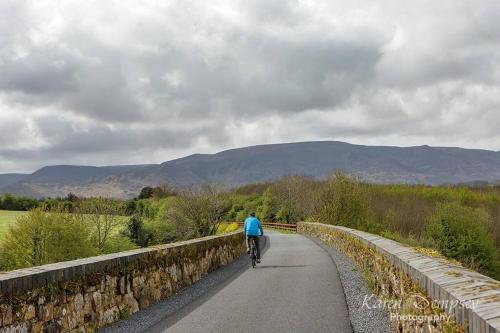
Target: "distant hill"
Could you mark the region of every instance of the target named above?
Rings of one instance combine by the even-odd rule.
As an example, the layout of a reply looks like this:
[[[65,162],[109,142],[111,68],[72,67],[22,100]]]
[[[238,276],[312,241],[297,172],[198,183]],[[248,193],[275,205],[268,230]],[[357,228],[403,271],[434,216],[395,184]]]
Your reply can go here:
[[[27,176],[29,176],[27,174],[15,173],[10,173],[6,174],[0,174],[0,191],[1,189],[2,188],[8,186],[17,182],[20,181]]]
[[[230,186],[273,180],[288,174],[303,174],[322,179],[335,170],[342,170],[355,173],[366,180],[379,183],[444,184],[464,183],[481,181],[492,182],[500,180],[500,152],[472,149],[421,146],[411,147],[371,146],[355,145],[341,142],[325,141],[264,145],[233,149],[214,154],[197,154],[159,164],[97,167],[93,166],[48,166],[3,187],[0,191],[37,197],[64,196],[70,192],[85,196],[101,195],[119,197],[131,197],[136,195],[142,187],[168,182],[183,185],[212,181],[222,182]]]

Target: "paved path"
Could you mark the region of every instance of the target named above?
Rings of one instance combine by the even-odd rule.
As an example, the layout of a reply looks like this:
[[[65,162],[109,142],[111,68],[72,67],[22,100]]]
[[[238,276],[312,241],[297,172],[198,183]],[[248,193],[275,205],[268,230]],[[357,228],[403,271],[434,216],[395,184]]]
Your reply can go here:
[[[305,236],[267,232],[267,242],[261,264],[254,269],[250,268],[250,261],[246,255],[234,263],[210,274],[205,278],[166,300],[141,311],[132,317],[100,331],[104,333],[139,332],[262,332],[328,332],[343,333],[352,331],[343,290],[336,267],[328,253]]]
[[[245,266],[228,279],[206,293],[175,312],[157,320],[155,325],[140,329],[140,331],[154,332],[306,332],[352,332],[343,290],[336,267],[328,254],[311,240],[298,234],[270,233],[267,239],[266,249],[260,265],[253,269],[245,262]],[[158,310],[151,315],[147,315],[148,308],[140,315],[144,317],[159,316]],[[139,331],[137,327],[133,328],[129,326],[127,331]],[[245,256],[244,261],[249,261]]]

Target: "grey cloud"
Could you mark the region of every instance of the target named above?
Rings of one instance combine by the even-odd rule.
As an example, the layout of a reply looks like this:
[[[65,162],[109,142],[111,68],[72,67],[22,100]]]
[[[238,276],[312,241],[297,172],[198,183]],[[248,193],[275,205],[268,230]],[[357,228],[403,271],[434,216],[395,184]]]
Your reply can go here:
[[[493,0],[486,0],[479,6],[476,1],[468,0],[463,3],[463,13],[465,17],[463,39],[467,37],[467,41],[472,44],[490,44],[495,47],[500,41],[500,27],[498,24],[498,16],[500,13],[500,2]]]
[[[135,41],[131,41],[130,48],[117,52],[86,33],[76,24],[73,30],[64,34],[61,41],[65,47],[50,44],[49,51],[28,44],[30,55],[21,61],[14,62],[8,59],[3,67],[8,68],[1,87],[22,92],[21,102],[26,101],[60,105],[67,109],[99,119],[117,121],[137,121],[142,117],[161,116],[170,119],[176,116],[190,117],[217,112],[222,105],[235,111],[258,113],[273,111],[298,112],[312,108],[331,108],[348,98],[354,86],[363,84],[373,76],[373,69],[380,57],[379,44],[368,37],[353,40],[314,33],[285,36],[275,35],[266,30],[245,30],[235,26],[204,27],[215,32],[199,32],[206,38],[220,39],[215,45],[201,46],[196,44],[196,36],[185,35],[183,40],[175,35],[183,28],[171,29],[159,23],[152,23],[158,34],[157,40],[147,35],[145,41],[155,52],[135,53]],[[304,18],[292,9],[292,2],[283,1],[283,6],[265,4],[250,6],[258,14],[249,16],[258,19],[269,10],[281,17],[287,17],[291,25]],[[177,73],[183,77],[177,85],[165,79],[170,73]],[[150,81],[147,86],[138,86],[139,75]]]
[[[48,161],[58,160],[62,156],[70,156],[77,152],[81,156],[101,154],[107,154],[127,156],[138,152],[152,152],[163,149],[180,150],[187,149],[199,139],[207,139],[208,143],[217,144],[225,140],[225,134],[220,128],[208,126],[199,128],[195,134],[190,131],[170,129],[158,127],[144,128],[138,128],[122,125],[112,126],[94,122],[87,122],[81,123],[48,115],[36,119],[36,129],[41,138],[47,143],[45,146],[32,149],[28,147],[13,147],[6,145],[0,146],[0,155],[7,159],[42,158]],[[17,140],[15,135],[23,135],[10,130],[8,137],[13,141]]]
[[[76,70],[76,65],[72,59],[68,60],[68,56],[64,54],[59,54],[50,48],[38,49],[35,54],[31,54],[17,59],[12,55],[11,58],[3,57],[3,62],[0,66],[2,74],[0,78],[0,89],[5,91],[20,92],[29,95],[49,95],[65,93],[69,90],[74,90],[76,87],[74,75]]]
[[[256,21],[262,24],[269,24],[273,25],[280,24],[295,24],[301,21],[304,17],[300,7],[300,1],[294,0],[279,0],[273,1],[257,0],[252,2],[244,1],[240,1],[240,5],[245,12]]]
[[[380,57],[377,45],[373,45],[372,41],[344,41],[318,37],[300,42],[273,40],[265,41],[261,51],[262,61],[266,65],[262,71],[263,75],[250,78],[242,94],[246,101],[267,110],[293,111],[298,112],[311,109],[319,109],[332,108],[349,98],[355,87],[365,85],[371,80],[374,68]]]
[[[373,78],[375,66],[380,58],[379,45],[373,40],[344,40],[337,38],[312,35],[299,36],[292,41],[260,33],[246,32],[245,37],[238,43],[227,45],[237,55],[216,57],[206,60],[199,54],[188,55],[182,50],[168,47],[153,55],[147,55],[147,61],[155,67],[149,69],[150,84],[145,94],[155,96],[155,106],[175,114],[181,115],[186,118],[209,114],[230,109],[235,113],[258,114],[266,112],[299,112],[310,109],[319,109],[332,108],[349,98],[354,88],[368,84]],[[182,77],[179,85],[174,85],[163,78],[174,71]]]
[[[57,106],[63,111],[70,111],[83,114],[97,119],[119,121],[128,121],[140,119],[142,115],[140,106],[134,97],[133,91],[127,89],[127,77],[121,67],[121,56],[115,52],[111,51],[105,46],[80,34],[74,33],[70,36],[76,39],[77,47],[71,47],[66,44],[49,43],[49,45],[38,46],[28,41],[24,41],[22,55],[16,55],[14,49],[16,45],[14,40],[10,48],[4,46],[0,55],[0,90],[7,94],[13,102],[36,106]]]

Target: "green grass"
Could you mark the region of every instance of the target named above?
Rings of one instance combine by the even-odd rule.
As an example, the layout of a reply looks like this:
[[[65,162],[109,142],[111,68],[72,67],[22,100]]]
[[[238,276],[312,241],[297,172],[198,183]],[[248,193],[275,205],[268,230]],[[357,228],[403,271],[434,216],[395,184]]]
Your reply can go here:
[[[8,229],[8,226],[13,224],[15,223],[17,218],[27,213],[28,212],[22,211],[10,211],[0,210],[0,236],[4,234]]]

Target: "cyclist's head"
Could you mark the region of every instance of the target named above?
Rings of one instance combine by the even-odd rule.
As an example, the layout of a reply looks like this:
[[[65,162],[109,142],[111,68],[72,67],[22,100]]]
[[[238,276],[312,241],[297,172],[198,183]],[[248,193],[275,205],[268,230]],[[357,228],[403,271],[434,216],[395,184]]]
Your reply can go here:
[[[251,212],[250,215],[251,217],[255,217],[255,212]]]

